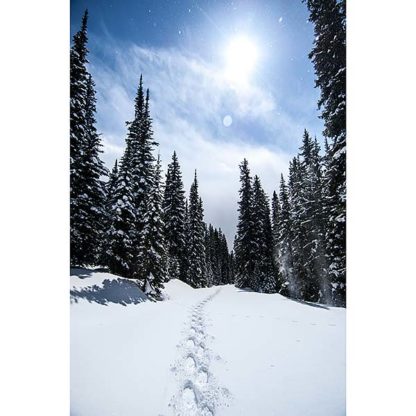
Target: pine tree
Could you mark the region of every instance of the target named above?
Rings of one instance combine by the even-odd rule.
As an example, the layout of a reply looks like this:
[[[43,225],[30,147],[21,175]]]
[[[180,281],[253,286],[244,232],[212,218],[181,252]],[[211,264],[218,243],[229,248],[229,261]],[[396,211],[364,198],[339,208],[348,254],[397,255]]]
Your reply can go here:
[[[187,276],[187,283],[194,287],[204,287],[207,285],[206,276],[204,275],[205,267],[204,227],[202,201],[198,194],[198,184],[196,172],[190,191],[189,204],[189,234],[187,243],[188,243],[189,266]]]
[[[186,281],[186,275],[183,273],[186,272],[185,253],[185,199],[181,172],[176,152],[173,153],[172,161],[168,166],[164,194],[163,205],[164,233],[168,258],[168,274],[169,278],[179,278]]]
[[[231,251],[230,255],[229,256],[229,264],[230,278],[228,283],[233,284],[235,281],[235,260],[234,251]]]
[[[314,65],[316,77],[315,84],[320,90],[321,95],[318,105],[322,110],[322,117],[325,122],[324,135],[336,141],[345,137],[346,125],[346,35],[345,0],[305,0],[310,12],[309,20],[314,24],[314,45],[309,57]]]
[[[116,159],[112,170],[110,174],[109,173],[109,178],[105,188],[106,192],[105,204],[104,229],[103,235],[102,250],[100,260],[101,265],[108,265],[110,260],[109,257],[111,252],[108,238],[108,231],[112,224],[113,219],[112,215],[113,213],[114,195],[116,187],[118,175],[118,160]]]
[[[71,265],[84,266],[98,263],[103,232],[103,223],[105,196],[105,188],[102,177],[108,174],[99,156],[101,152],[101,142],[95,126],[96,101],[93,80],[87,69],[87,27],[88,11],[83,15],[81,30],[74,35],[70,56],[70,207],[71,225],[70,229]]]
[[[204,232],[204,236],[205,258],[205,270],[204,274],[206,279],[207,287],[211,287],[213,285],[217,284],[214,276],[213,265],[214,264],[213,257],[213,252],[212,229],[212,225],[206,226],[205,223]]]
[[[225,236],[220,228],[218,232],[219,238],[219,253],[220,251],[219,257],[221,272],[221,281],[220,279],[221,284],[227,284],[231,282],[230,274],[229,253],[228,248],[227,241]]]
[[[145,213],[143,220],[144,225],[142,231],[142,248],[140,260],[143,277],[142,280],[142,288],[148,296],[158,299],[161,294],[161,290],[166,277],[165,260],[166,260],[163,233],[162,209],[161,174],[161,168],[160,157],[158,157],[154,172],[153,185],[146,199]]]
[[[318,105],[322,110],[322,117],[325,122],[324,135],[332,140],[327,156],[328,162],[324,178],[324,183],[326,226],[326,258],[328,266],[328,277],[333,288],[332,301],[335,305],[345,306],[346,285],[346,13],[345,0],[306,0],[310,14],[310,20],[314,25],[315,37],[314,46],[309,56],[315,66],[316,80],[316,86],[320,88],[321,96]]]
[[[305,291],[305,287],[307,280],[307,274],[305,264],[306,262],[304,256],[304,247],[306,243],[305,235],[304,218],[302,208],[302,188],[303,174],[302,167],[299,161],[298,157],[294,157],[289,165],[289,179],[288,183],[290,204],[291,227],[292,235],[292,240],[293,282],[293,293],[296,298],[304,299]]]
[[[280,294],[287,296],[296,297],[296,282],[294,274],[293,249],[293,237],[291,211],[289,198],[289,194],[283,175],[281,175],[279,199],[280,199],[279,233],[278,238],[279,243],[278,247],[279,255],[279,276],[281,280],[278,284]]]
[[[253,185],[253,212],[254,232],[255,254],[254,252],[255,272],[252,277],[250,287],[254,290],[268,293],[272,293],[276,291],[276,284],[273,263],[273,250],[272,229],[270,215],[270,209],[267,197],[261,185],[259,177],[255,175]]]
[[[113,190],[108,203],[111,208],[110,215],[111,223],[107,230],[106,237],[108,248],[105,255],[110,272],[125,277],[134,277],[135,271],[133,264],[135,253],[135,236],[136,213],[134,203],[134,199],[130,184],[132,179],[129,167],[130,154],[131,148],[127,146],[125,150],[115,182]]]
[[[155,159],[153,155],[154,146],[158,144],[153,140],[152,123],[149,108],[149,90],[147,90],[145,100],[144,96],[142,76],[141,75],[135,101],[135,113],[133,121],[127,123],[128,129],[128,135],[126,141],[130,156],[128,163],[128,167],[131,177],[131,183],[129,184],[133,197],[136,221],[133,235],[135,251],[133,257],[133,261],[132,268],[134,277],[140,280],[143,286],[148,279],[146,267],[143,260],[147,255],[145,244],[143,240],[143,230],[145,226],[145,220],[148,216],[147,207],[147,198],[154,186],[154,165]]]
[[[280,204],[278,196],[276,192],[277,191],[273,191],[272,200],[272,232],[273,254],[273,265],[275,272],[276,287],[277,291],[280,291],[282,282],[279,270],[279,243],[280,221]]]
[[[300,149],[300,167],[303,173],[301,180],[299,198],[299,219],[302,224],[303,234],[303,246],[302,255],[304,263],[305,279],[303,283],[304,290],[303,299],[311,301],[319,301],[323,300],[327,290],[325,271],[325,262],[324,241],[322,207],[322,177],[319,152],[319,146],[316,140],[314,142],[309,134],[305,129],[304,133],[302,146]]]
[[[83,175],[85,186],[83,195],[81,197],[86,212],[83,225],[83,239],[84,261],[91,264],[98,264],[104,235],[106,190],[105,189],[105,183],[102,178],[107,176],[108,172],[100,158],[101,148],[101,141],[95,126],[96,120],[95,121],[96,103],[94,84],[91,75],[88,76],[86,103],[86,130],[85,130],[87,142],[82,165]]]
[[[135,112],[133,121],[127,123],[128,131],[125,149],[115,187],[112,204],[112,223],[107,234],[109,247],[108,253],[110,270],[114,273],[139,280],[144,288],[149,281],[149,270],[158,268],[149,264],[149,251],[155,247],[150,245],[149,241],[144,239],[144,228],[151,215],[148,211],[149,207],[148,198],[155,186],[154,182],[155,174],[154,157],[152,152],[154,147],[157,143],[153,140],[149,107],[149,90],[144,100],[143,84],[141,75],[135,101]],[[154,279],[159,279],[159,276],[153,276]]]
[[[239,191],[240,196],[239,207],[239,216],[237,228],[237,232],[234,244],[235,260],[235,276],[236,286],[240,288],[250,287],[253,276],[255,264],[254,262],[255,244],[254,240],[253,201],[252,181],[247,161],[245,158],[240,165],[240,179],[241,187]]]

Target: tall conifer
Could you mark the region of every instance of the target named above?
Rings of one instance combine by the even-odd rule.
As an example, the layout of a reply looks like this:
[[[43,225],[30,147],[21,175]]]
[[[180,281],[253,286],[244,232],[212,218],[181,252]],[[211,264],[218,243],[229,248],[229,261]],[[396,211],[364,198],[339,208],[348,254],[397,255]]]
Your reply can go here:
[[[168,258],[168,276],[171,278],[178,278],[185,280],[186,267],[185,250],[185,199],[181,172],[179,162],[175,151],[173,154],[172,161],[168,166],[164,193],[163,204],[164,232]]]
[[[255,264],[254,261],[255,246],[254,233],[253,208],[253,197],[252,182],[248,162],[245,158],[240,165],[240,182],[241,186],[239,192],[240,197],[239,204],[239,215],[237,228],[237,232],[234,244],[235,260],[235,278],[237,287],[243,288],[251,286],[251,280],[253,276]]]
[[[187,282],[194,287],[204,287],[207,285],[205,273],[205,257],[204,234],[203,210],[202,201],[198,193],[198,184],[196,170],[195,175],[190,191],[189,204],[189,232],[187,244],[188,245],[189,267],[187,273]]]

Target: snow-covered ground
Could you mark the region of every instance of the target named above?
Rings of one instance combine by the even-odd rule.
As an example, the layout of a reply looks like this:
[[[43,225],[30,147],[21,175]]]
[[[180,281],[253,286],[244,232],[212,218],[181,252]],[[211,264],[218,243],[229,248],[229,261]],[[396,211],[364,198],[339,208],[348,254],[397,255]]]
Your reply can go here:
[[[241,290],[230,285],[195,290],[178,280],[169,281],[164,292],[166,300],[162,302],[150,302],[133,282],[109,274],[77,269],[72,271],[71,280],[71,416],[121,416],[219,415],[230,416],[279,415],[288,416],[330,416],[345,415],[345,309],[298,303],[276,294],[260,294]]]

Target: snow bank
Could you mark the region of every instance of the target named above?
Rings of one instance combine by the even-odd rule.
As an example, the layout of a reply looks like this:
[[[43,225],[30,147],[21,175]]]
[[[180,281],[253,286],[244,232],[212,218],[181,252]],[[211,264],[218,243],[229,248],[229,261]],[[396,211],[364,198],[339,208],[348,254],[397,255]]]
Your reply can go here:
[[[71,272],[71,415],[82,416],[139,415],[148,416],[239,416],[243,415],[328,416],[345,416],[345,308],[328,308],[296,302],[275,294],[271,295],[244,291],[230,285],[196,290],[178,280],[172,280],[166,284],[164,302],[149,302],[134,282],[110,274],[78,269]]]
[[[76,303],[82,300],[98,303],[103,305],[107,305],[111,303],[117,303],[123,305],[136,304],[147,300],[147,297],[139,288],[135,281],[113,275],[109,273],[96,272],[88,269],[75,269],[71,269],[70,291],[71,303]]]

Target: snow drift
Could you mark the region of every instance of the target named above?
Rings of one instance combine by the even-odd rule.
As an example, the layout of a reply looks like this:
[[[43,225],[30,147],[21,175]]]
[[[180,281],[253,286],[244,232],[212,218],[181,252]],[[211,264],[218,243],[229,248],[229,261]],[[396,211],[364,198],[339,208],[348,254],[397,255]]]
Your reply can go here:
[[[193,289],[177,279],[167,283],[164,292],[165,302],[146,302],[146,295],[131,281],[110,274],[82,269],[72,270],[71,283],[71,415],[78,416],[100,415],[187,416],[240,415],[330,416],[345,415],[345,308],[328,308],[293,301],[276,294],[268,295],[241,290],[230,285],[199,289]]]

